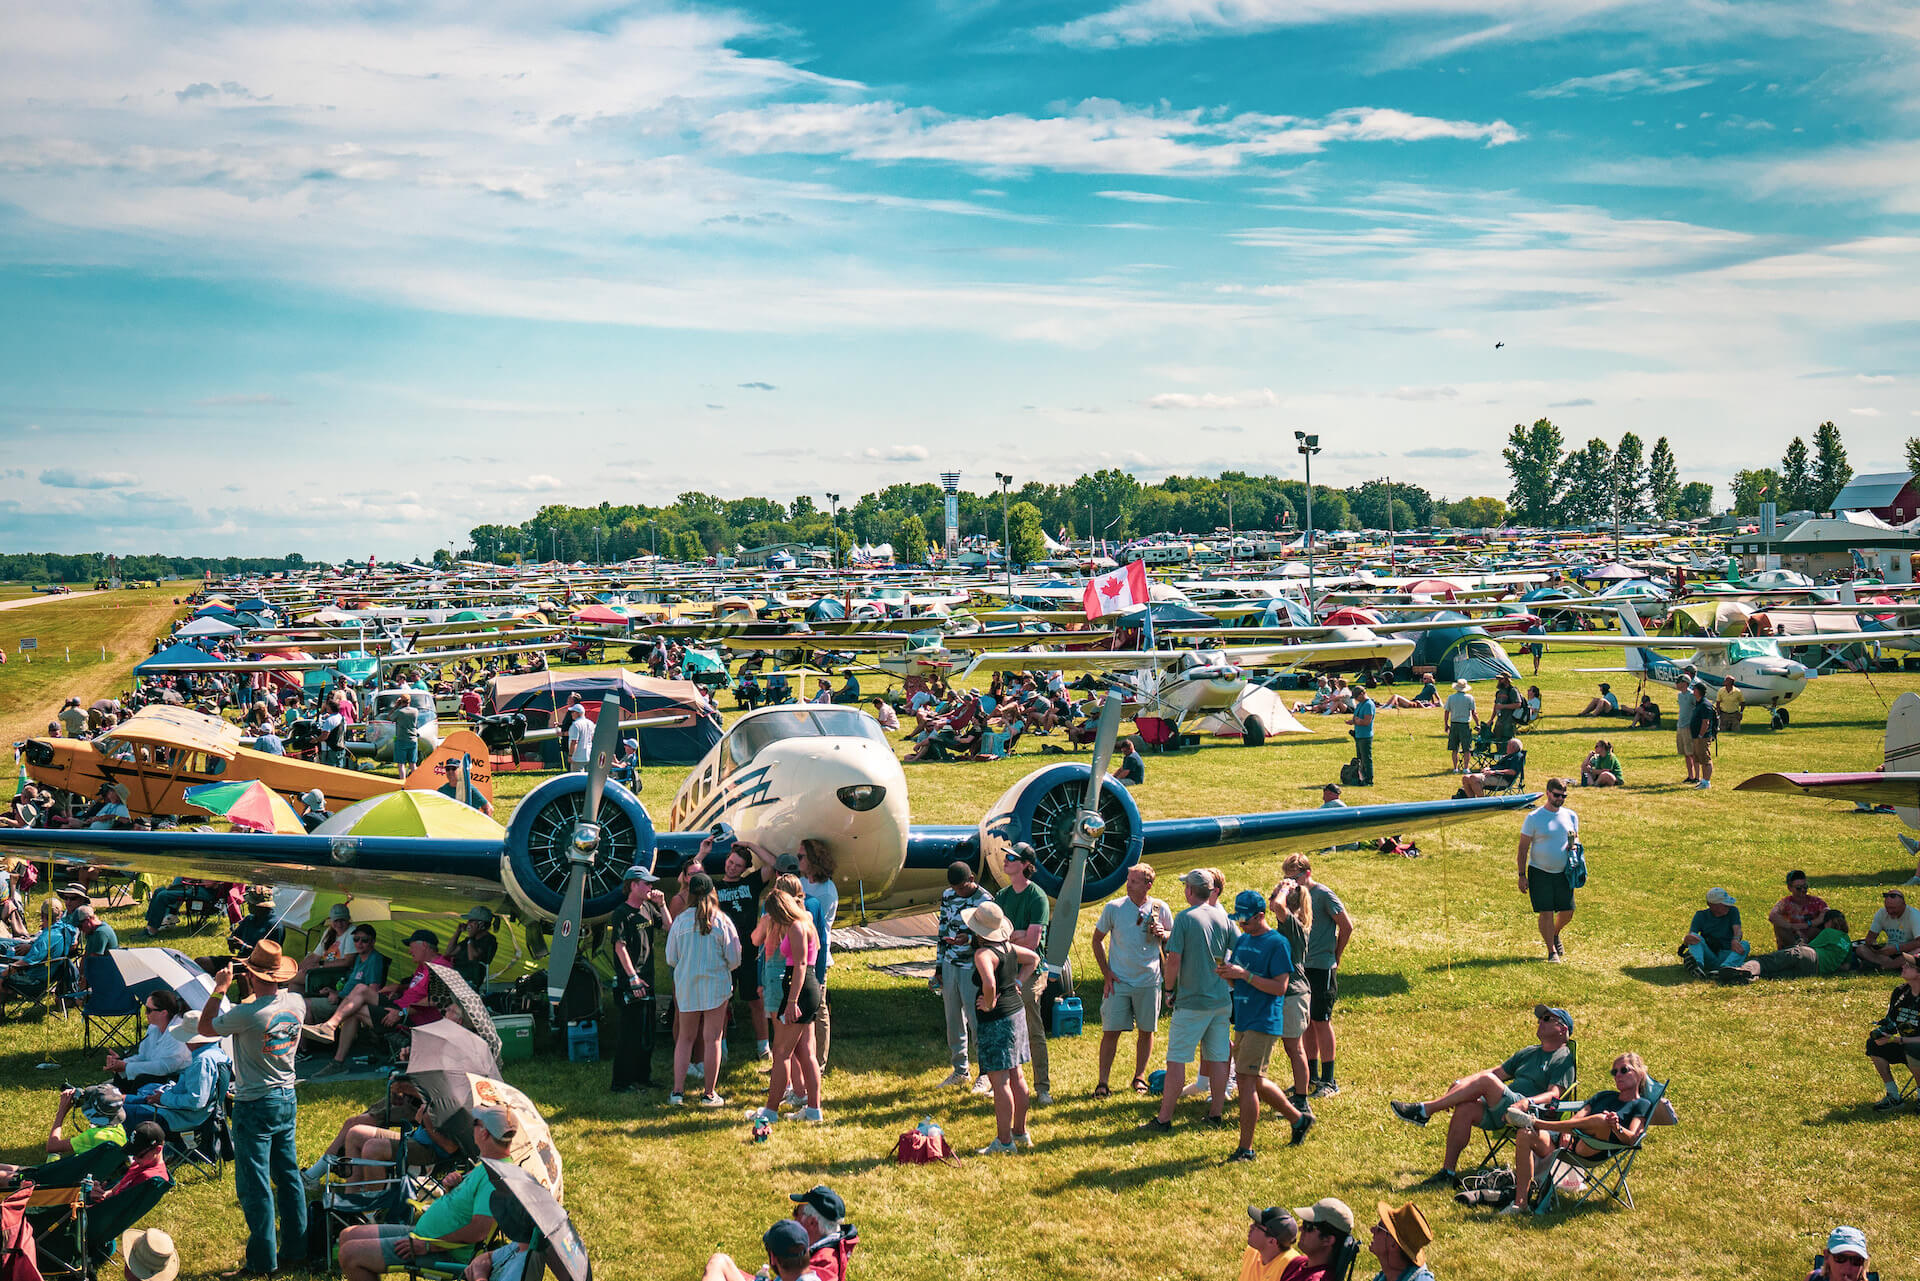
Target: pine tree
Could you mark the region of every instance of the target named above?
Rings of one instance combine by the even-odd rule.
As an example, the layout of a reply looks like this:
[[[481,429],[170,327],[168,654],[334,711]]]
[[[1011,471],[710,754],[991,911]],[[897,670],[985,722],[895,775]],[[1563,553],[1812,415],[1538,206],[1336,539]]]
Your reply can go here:
[[[1815,459],[1813,476],[1815,501],[1812,505],[1814,510],[1829,510],[1840,492],[1852,479],[1853,475],[1839,431],[1832,421],[1828,421],[1816,428],[1814,443]]]
[[[1516,521],[1524,525],[1543,526],[1552,522],[1556,515],[1559,473],[1564,442],[1560,430],[1544,417],[1528,427],[1518,424],[1513,427],[1503,456],[1513,482],[1508,501]]]
[[[1643,519],[1648,513],[1647,475],[1644,459],[1644,444],[1635,433],[1626,432],[1621,437],[1613,455],[1613,485],[1618,498],[1619,515],[1623,519]]]
[[[1817,505],[1814,480],[1809,451],[1803,439],[1797,435],[1790,443],[1783,456],[1780,469],[1781,493],[1774,498],[1782,511],[1813,509]]]
[[[1665,520],[1674,518],[1680,494],[1676,463],[1672,449],[1666,437],[1656,439],[1648,461],[1647,476],[1647,489],[1649,504],[1655,517]]]

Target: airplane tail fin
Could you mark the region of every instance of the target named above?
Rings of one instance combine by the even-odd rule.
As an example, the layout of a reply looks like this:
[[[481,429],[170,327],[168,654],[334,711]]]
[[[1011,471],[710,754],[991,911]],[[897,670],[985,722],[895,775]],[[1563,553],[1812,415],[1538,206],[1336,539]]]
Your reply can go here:
[[[468,761],[468,773],[474,790],[483,795],[490,806],[493,801],[493,779],[489,749],[478,735],[468,730],[456,730],[444,737],[437,748],[406,778],[405,785],[408,789],[439,790],[456,795],[463,757]]]
[[[1623,635],[1644,637],[1646,634],[1636,612],[1629,606],[1621,606],[1616,611]],[[1646,671],[1645,652],[1638,648],[1628,648],[1623,651],[1626,669],[1630,672],[1641,673]]]
[[[1884,770],[1889,773],[1920,771],[1920,696],[1908,690],[1896,699],[1889,711],[1885,733]],[[1912,828],[1920,829],[1920,810],[1902,807],[1896,811],[1903,823]]]

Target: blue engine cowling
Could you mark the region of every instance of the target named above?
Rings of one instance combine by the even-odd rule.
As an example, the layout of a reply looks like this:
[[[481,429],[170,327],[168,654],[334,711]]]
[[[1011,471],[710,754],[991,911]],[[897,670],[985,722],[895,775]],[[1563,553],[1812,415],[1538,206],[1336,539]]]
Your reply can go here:
[[[552,923],[562,907],[570,865],[568,859],[573,832],[584,811],[588,775],[576,771],[543,782],[518,805],[507,828],[501,863],[501,882],[523,910],[540,920]],[[656,832],[647,810],[620,782],[607,781],[597,816],[602,834],[596,858],[587,880],[582,919],[593,920],[608,915],[623,897],[622,876],[633,864],[652,867]]]
[[[1086,792],[1089,764],[1064,762],[1047,766],[1025,777],[1005,791],[978,826],[983,865],[997,876],[1007,844],[1023,840],[1033,845],[1040,865],[1033,878],[1050,897],[1056,897],[1065,879],[1072,856],[1073,821]],[[1144,825],[1134,799],[1123,785],[1108,777],[1102,782],[1100,810],[1107,827],[1089,856],[1081,902],[1094,902],[1112,897],[1124,885],[1128,869],[1140,860],[1144,843]]]

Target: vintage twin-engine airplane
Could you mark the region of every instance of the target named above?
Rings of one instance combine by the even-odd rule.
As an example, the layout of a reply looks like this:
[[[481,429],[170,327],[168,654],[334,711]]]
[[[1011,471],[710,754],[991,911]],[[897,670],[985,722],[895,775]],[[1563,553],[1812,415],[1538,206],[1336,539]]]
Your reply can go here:
[[[1817,674],[1814,667],[1784,655],[1786,649],[1880,643],[1920,635],[1920,631],[1895,631],[1824,633],[1793,637],[1648,637],[1636,612],[1624,608],[1617,611],[1622,633],[1614,635],[1587,633],[1551,634],[1528,639],[1551,646],[1568,647],[1612,646],[1625,649],[1626,667],[1620,670],[1644,674],[1653,681],[1670,683],[1680,678],[1688,664],[1695,667],[1697,676],[1716,686],[1731,676],[1745,706],[1769,708],[1773,728],[1782,728],[1790,721],[1784,705],[1800,695]],[[1686,659],[1666,658],[1660,651],[1666,649],[1691,650]]]
[[[911,825],[904,771],[878,723],[857,709],[808,704],[764,708],[744,714],[681,784],[660,832],[635,794],[609,777],[619,730],[610,716],[597,722],[591,769],[548,779],[521,801],[498,839],[21,829],[0,832],[0,847],[83,856],[101,864],[167,874],[295,885],[424,904],[507,900],[518,916],[554,926],[548,992],[558,1002],[572,969],[583,924],[605,917],[621,901],[623,870],[636,863],[667,877],[686,867],[715,823],[728,822],[744,840],[777,852],[795,851],[804,837],[824,841],[835,856],[839,889],[864,914],[887,913],[933,904],[945,887],[948,864],[962,860],[993,879],[1009,842],[1031,841],[1039,858],[1036,881],[1063,904],[1048,940],[1048,958],[1063,964],[1080,906],[1117,893],[1129,867],[1146,858],[1169,868],[1215,853],[1310,849],[1480,819],[1531,806],[1534,795],[1157,820],[1145,820],[1129,791],[1106,774],[1120,719],[1120,701],[1110,694],[1103,709],[1091,762],[1052,762],[1013,784],[975,825]]]

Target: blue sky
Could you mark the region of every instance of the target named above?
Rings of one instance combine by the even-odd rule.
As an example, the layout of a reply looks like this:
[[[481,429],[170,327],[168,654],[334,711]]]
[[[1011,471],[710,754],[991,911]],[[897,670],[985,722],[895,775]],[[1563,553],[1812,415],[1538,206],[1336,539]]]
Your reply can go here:
[[[0,52],[0,543],[18,549],[402,555],[445,545],[479,521],[525,519],[544,502],[663,501],[694,487],[732,495],[861,490],[957,468],[982,489],[996,469],[1052,481],[1110,465],[1150,477],[1231,467],[1293,474],[1292,430],[1323,435],[1315,480],[1412,479],[1448,496],[1506,492],[1498,449],[1511,423],[1551,415],[1571,438],[1670,435],[1686,478],[1723,483],[1832,417],[1860,471],[1894,468],[1920,423],[1914,299],[1920,290],[1920,15],[1907,4],[1585,0],[1157,0],[1016,4],[976,0],[741,5],[48,3],[16,0]]]

